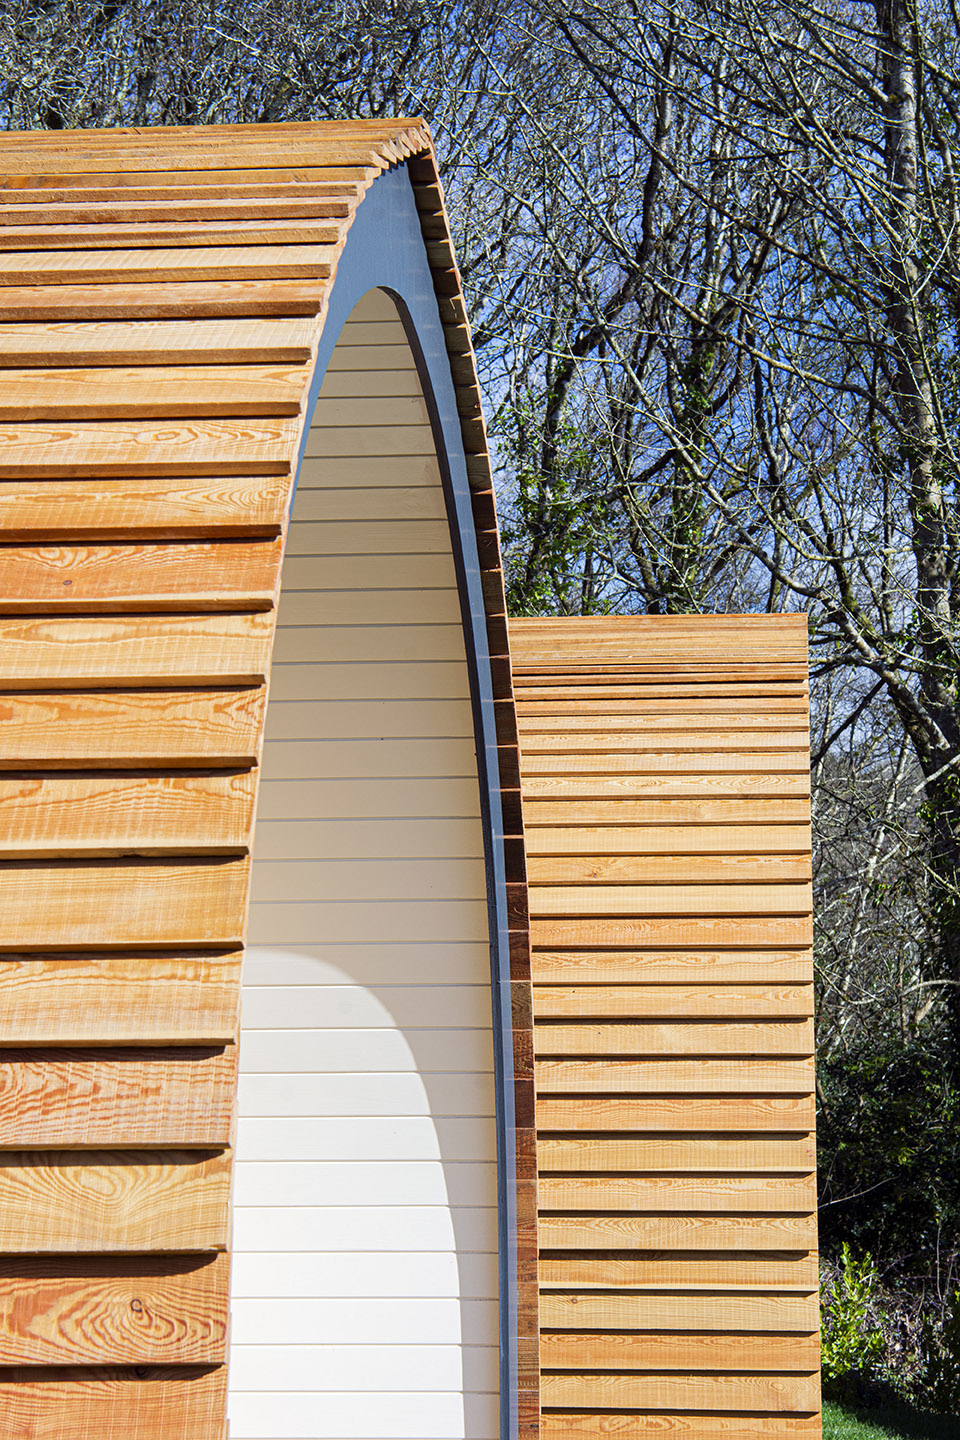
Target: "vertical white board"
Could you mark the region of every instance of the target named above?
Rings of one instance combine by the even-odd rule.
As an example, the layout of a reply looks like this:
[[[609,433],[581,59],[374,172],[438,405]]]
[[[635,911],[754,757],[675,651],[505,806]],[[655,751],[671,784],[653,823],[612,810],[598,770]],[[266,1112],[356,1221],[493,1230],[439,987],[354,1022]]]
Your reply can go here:
[[[241,1068],[235,1180],[229,1412],[231,1440],[495,1440],[499,1434],[496,1155],[488,922],[476,758],[456,580],[437,460],[417,371],[392,300],[375,290],[356,307],[338,342],[312,419],[287,548],[258,813],[249,938],[242,995]]]

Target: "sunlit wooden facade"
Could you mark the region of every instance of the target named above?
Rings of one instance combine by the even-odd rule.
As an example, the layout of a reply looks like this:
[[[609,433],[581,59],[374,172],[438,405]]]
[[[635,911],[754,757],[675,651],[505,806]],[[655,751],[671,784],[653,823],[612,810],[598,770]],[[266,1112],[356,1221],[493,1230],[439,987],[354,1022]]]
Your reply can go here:
[[[805,640],[794,618],[515,622],[511,660],[489,456],[464,305],[429,134],[420,121],[7,135],[0,142],[0,1077],[0,1434],[16,1440],[225,1440],[350,1440],[582,1440],[649,1434],[812,1440],[817,1433]]]
[[[471,347],[428,131],[414,121],[7,136],[0,143],[0,670],[3,1103],[0,1107],[0,1434],[26,1440],[221,1440],[289,1440],[372,1435],[487,1440],[537,1428],[531,1053],[516,743],[494,501]],[[252,941],[240,990],[248,910]]]
[[[511,627],[529,875],[539,1164],[542,1433],[551,1440],[594,1440],[611,1435],[809,1439],[820,1435],[815,1183],[807,654],[804,616],[695,616],[512,621]]]

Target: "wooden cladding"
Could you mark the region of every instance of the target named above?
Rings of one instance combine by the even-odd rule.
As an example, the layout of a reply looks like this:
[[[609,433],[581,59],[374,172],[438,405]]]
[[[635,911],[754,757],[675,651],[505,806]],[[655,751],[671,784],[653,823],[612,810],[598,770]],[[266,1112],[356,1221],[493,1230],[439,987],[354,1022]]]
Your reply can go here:
[[[542,1434],[546,1440],[600,1440],[604,1435],[683,1434],[779,1440],[819,1437],[807,674],[804,617],[696,617],[515,620],[511,626],[529,876],[538,1137]]]
[[[0,839],[0,1433],[27,1440],[222,1440],[225,1424],[229,1217],[239,983],[257,786],[285,531],[323,316],[350,225],[370,185],[395,164],[406,165],[436,284],[438,314],[450,352],[477,529],[484,537],[482,579],[512,836],[519,837],[516,742],[492,488],[475,371],[429,136],[421,121],[5,135],[0,154]],[[535,1213],[526,915],[515,917],[521,1187],[525,1434],[537,1430],[536,1289],[531,1262]],[[426,418],[414,393],[377,380],[384,358],[365,354],[360,408],[341,407],[332,450],[344,488],[368,485],[364,407],[387,394],[397,441]],[[374,494],[366,538],[386,573],[396,564],[389,533],[399,519],[417,526],[423,565],[451,546],[445,511],[378,514]],[[353,563],[337,546],[339,516],[315,513],[331,572]],[[390,681],[392,656],[363,656],[371,687]],[[317,563],[311,548],[287,559],[287,575]],[[523,883],[522,850],[512,845],[510,883]],[[323,799],[309,778],[304,804]]]

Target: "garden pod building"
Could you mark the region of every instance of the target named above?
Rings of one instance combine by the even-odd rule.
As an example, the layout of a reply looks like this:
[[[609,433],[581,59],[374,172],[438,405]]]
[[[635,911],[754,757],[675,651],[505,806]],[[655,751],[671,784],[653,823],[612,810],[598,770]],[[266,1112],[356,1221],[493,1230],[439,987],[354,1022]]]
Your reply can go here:
[[[529,941],[517,725],[490,467],[466,316],[429,134],[418,120],[9,134],[0,141],[0,1280],[0,1432],[14,1440],[486,1440],[637,1433],[813,1435],[788,1385],[765,1430],[741,1420],[748,1391],[634,1392],[620,1385],[564,1391],[552,1310],[538,1317],[553,1274],[572,1295],[594,1261],[572,1232],[537,1259],[537,1121],[550,1156],[556,1128],[535,1096]],[[620,1283],[609,1264],[588,1287],[603,1295]],[[578,1372],[609,1370],[585,1350]],[[580,1277],[547,1268],[560,1253]]]

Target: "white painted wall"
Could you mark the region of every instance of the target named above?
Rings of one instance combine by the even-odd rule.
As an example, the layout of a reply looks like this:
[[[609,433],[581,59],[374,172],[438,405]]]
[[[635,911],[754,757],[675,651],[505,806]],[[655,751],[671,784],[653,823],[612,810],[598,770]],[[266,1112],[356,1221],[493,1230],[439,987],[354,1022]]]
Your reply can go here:
[[[242,998],[241,1070],[235,1189],[229,1415],[231,1440],[494,1440],[499,1433],[496,1179],[488,934],[477,773],[459,607],[438,468],[416,369],[391,300],[374,291],[354,311],[335,350],[308,438],[286,558],[257,824],[249,942]]]

